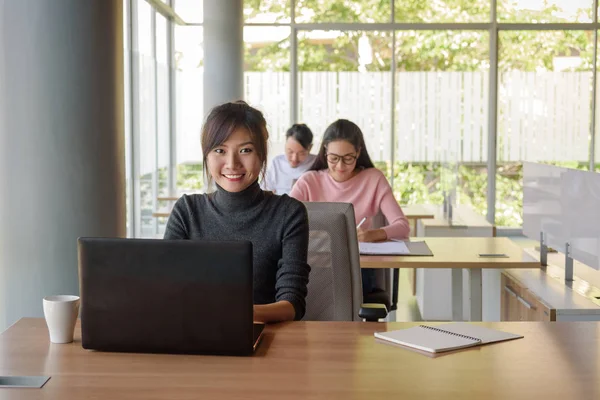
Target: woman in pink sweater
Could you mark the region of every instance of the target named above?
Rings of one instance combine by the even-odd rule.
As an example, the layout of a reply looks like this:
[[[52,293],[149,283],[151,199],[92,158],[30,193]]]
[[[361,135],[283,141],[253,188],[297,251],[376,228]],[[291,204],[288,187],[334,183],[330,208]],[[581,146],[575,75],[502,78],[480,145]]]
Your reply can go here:
[[[375,168],[368,154],[362,133],[359,127],[351,121],[340,119],[331,124],[325,131],[320,149],[316,159],[309,171],[301,176],[292,189],[290,196],[302,201],[344,202],[353,204],[357,224],[366,218],[358,230],[358,240],[364,242],[373,242],[391,239],[407,239],[409,234],[409,224],[393,194],[391,187],[382,172]],[[373,292],[375,281],[374,270],[362,269],[364,295]],[[371,225],[373,217],[381,211],[389,223],[385,227],[373,229]]]

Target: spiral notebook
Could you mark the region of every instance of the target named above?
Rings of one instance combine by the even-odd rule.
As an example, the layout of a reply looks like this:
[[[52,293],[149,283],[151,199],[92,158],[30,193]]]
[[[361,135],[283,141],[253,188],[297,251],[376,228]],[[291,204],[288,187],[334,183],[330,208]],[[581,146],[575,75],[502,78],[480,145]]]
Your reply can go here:
[[[376,338],[404,346],[411,347],[416,349],[433,353],[437,353],[469,347],[491,343],[522,338],[522,335],[518,335],[467,323],[451,323],[434,326],[421,325],[406,329],[384,332],[377,332],[374,334]]]

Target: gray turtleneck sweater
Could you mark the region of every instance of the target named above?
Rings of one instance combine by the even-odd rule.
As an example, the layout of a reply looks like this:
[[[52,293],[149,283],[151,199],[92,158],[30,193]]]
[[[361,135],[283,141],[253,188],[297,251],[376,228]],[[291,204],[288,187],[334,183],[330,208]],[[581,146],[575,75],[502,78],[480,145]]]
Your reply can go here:
[[[242,192],[234,193],[228,192],[219,187],[215,193],[196,195],[183,195],[176,203],[168,221],[164,237],[166,239],[244,240],[249,240],[253,243],[254,304],[266,304],[287,299],[295,308],[295,319],[299,320],[305,315],[305,300],[310,269],[307,260],[309,229],[307,211],[302,203],[285,195],[280,196],[261,190],[260,185],[256,182]]]

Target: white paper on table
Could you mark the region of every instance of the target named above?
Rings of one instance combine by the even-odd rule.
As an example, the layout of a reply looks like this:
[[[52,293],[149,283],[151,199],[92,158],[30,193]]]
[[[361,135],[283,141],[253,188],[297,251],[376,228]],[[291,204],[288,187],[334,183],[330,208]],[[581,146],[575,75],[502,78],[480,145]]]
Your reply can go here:
[[[363,242],[359,242],[359,250],[360,254],[379,255],[406,255],[410,254],[409,249],[403,241],[387,241],[385,242],[371,243]]]

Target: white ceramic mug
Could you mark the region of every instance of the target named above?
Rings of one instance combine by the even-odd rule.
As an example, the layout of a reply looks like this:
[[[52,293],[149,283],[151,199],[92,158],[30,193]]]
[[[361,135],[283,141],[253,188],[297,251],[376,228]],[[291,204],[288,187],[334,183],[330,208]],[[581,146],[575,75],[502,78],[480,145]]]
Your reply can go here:
[[[43,298],[43,306],[44,314],[50,337],[51,343],[71,343],[73,340],[74,329],[79,311],[79,297],[72,295],[56,295]]]

